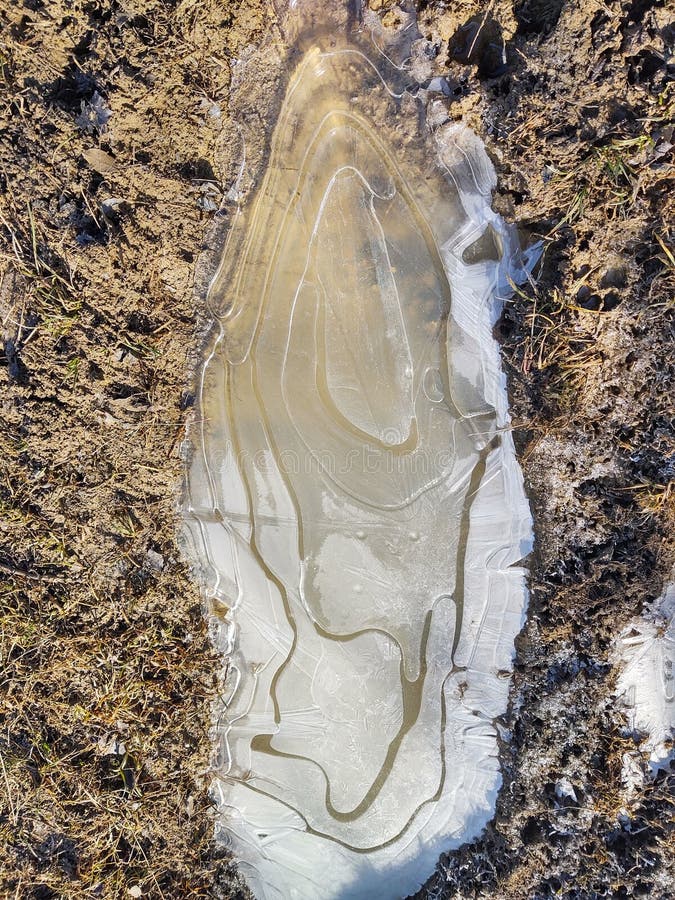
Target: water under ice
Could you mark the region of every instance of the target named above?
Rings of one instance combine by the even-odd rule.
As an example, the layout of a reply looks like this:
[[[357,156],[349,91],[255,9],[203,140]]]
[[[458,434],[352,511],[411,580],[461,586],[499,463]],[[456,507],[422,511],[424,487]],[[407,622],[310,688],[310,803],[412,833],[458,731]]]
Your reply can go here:
[[[490,208],[495,172],[479,140],[464,127],[446,124],[425,139],[419,131],[419,105],[360,46],[316,41],[291,76],[274,133],[268,166],[256,195],[235,217],[209,296],[219,325],[203,369],[186,510],[194,557],[202,567],[218,642],[228,655],[224,705],[218,720],[220,830],[257,898],[405,897],[432,873],[439,853],[474,837],[490,818],[500,781],[496,719],[506,709],[514,639],[522,626],[526,599],[523,569],[516,564],[531,550],[531,520],[510,433],[504,377],[492,328],[511,281],[523,280],[528,263],[514,234]]]

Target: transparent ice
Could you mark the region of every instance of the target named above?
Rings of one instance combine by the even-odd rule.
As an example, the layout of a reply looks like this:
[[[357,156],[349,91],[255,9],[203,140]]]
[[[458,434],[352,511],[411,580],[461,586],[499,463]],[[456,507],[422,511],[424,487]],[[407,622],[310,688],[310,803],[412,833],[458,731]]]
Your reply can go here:
[[[527,599],[521,562],[531,549],[530,514],[510,432],[505,380],[492,330],[503,300],[533,261],[520,250],[517,235],[490,208],[496,175],[480,141],[464,126],[445,124],[430,134],[419,128],[419,107],[378,53],[364,44],[317,37],[290,76],[263,179],[253,199],[236,213],[209,296],[218,324],[203,369],[185,509],[194,558],[201,568],[217,640],[228,657],[223,708],[217,721],[219,829],[257,898],[390,898],[410,894],[431,874],[440,853],[477,835],[491,817],[500,780],[496,719],[506,710],[515,636],[521,628]]]

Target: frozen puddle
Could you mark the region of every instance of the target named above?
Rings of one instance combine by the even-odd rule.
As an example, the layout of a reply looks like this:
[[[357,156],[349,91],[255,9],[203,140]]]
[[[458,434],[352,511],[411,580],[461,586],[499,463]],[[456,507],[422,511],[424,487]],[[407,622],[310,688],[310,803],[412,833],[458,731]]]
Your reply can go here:
[[[228,657],[224,704],[217,723],[219,829],[257,898],[395,898],[413,892],[433,871],[439,854],[476,836],[492,815],[500,780],[496,718],[506,710],[514,640],[523,623],[526,598],[523,569],[517,565],[531,550],[531,519],[510,433],[504,377],[492,329],[510,280],[522,281],[527,265],[514,234],[490,208],[495,171],[478,139],[461,125],[421,126],[424,92],[416,100],[402,88],[406,73],[391,66],[372,44],[322,39],[318,31],[290,78],[274,134],[268,166],[256,194],[235,217],[210,294],[218,325],[205,362],[188,484],[187,518],[194,556],[203,572],[216,638]]]

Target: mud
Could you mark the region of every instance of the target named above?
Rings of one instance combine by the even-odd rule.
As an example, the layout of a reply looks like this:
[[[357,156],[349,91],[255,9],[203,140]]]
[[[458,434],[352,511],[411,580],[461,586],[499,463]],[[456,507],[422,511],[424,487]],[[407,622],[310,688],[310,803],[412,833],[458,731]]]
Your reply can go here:
[[[36,2],[0,3],[0,317],[2,323],[0,533],[2,777],[0,883],[7,897],[235,897],[240,890],[230,863],[210,843],[213,822],[207,794],[209,704],[218,689],[215,660],[202,622],[199,593],[180,560],[175,537],[175,498],[182,470],[181,445],[194,397],[189,374],[207,318],[194,287],[195,266],[241,164],[236,121],[257,135],[244,178],[254,180],[265,157],[264,133],[278,95],[278,67],[261,68],[258,91],[230,110],[227,97],[238,59],[275,27],[272,10],[261,3]],[[497,326],[509,375],[516,443],[533,505],[539,547],[532,563],[530,617],[520,640],[511,714],[504,722],[504,785],[494,822],[480,841],[445,857],[420,897],[665,897],[673,895],[672,773],[629,791],[620,774],[627,753],[640,773],[647,765],[613,697],[612,640],[633,614],[658,596],[672,561],[672,362],[668,354],[672,312],[672,93],[666,82],[674,31],[664,3],[539,0],[485,3],[419,3],[430,73],[447,79],[449,117],[464,120],[484,137],[499,174],[498,210],[519,223],[527,240],[544,239],[546,253],[534,283],[518,295]],[[398,16],[394,4],[372,0],[386,24]]]

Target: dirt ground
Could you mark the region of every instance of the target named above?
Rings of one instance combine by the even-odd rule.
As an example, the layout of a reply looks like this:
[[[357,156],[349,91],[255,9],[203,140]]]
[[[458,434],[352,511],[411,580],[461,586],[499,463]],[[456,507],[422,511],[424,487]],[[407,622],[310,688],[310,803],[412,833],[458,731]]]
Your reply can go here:
[[[236,170],[236,111],[228,106],[233,63],[275,26],[266,1],[0,0],[0,599],[0,896],[16,898],[226,897],[242,895],[230,861],[211,843],[212,813],[208,797],[209,719],[217,668],[202,619],[199,593],[178,553],[176,527],[185,427],[193,402],[191,375],[207,313],[195,289],[195,268]],[[625,753],[641,759],[613,695],[612,640],[623,625],[659,594],[673,561],[672,319],[675,272],[672,193],[673,94],[668,85],[675,28],[659,0],[506,0],[420,3],[419,21],[437,72],[449,80],[449,116],[467,120],[485,139],[501,177],[496,206],[546,249],[534,282],[515,297],[499,324],[520,457],[533,505],[538,541],[532,565],[530,615],[519,643],[513,699],[503,751],[505,782],[494,821],[480,840],[446,857],[420,897],[546,898],[671,897],[675,891],[672,773],[630,795],[620,776]],[[395,22],[395,4],[370,0],[385,21]],[[555,790],[564,778],[573,786],[575,800]]]

